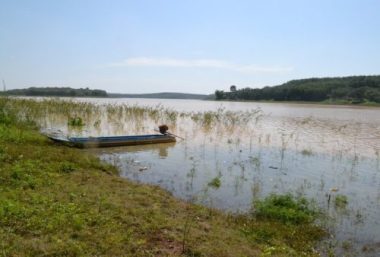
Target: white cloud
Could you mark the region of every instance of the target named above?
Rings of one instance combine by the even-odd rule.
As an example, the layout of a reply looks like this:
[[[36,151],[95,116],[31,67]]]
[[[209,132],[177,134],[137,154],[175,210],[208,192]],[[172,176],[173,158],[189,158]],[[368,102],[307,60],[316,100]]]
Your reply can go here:
[[[198,67],[219,68],[225,68],[229,66],[229,64],[225,62],[219,60],[207,59],[199,59],[187,60],[183,59],[165,58],[156,58],[138,57],[136,58],[129,58],[124,60],[120,62],[111,64],[111,66],[158,66],[163,67],[161,66],[168,67]]]
[[[236,67],[236,70],[241,72],[245,72],[250,73],[248,72],[257,73],[274,73],[289,72],[293,71],[293,67],[280,67],[278,66],[268,67],[249,65],[245,66]]]
[[[287,73],[293,71],[293,67],[284,67],[276,66],[270,67],[266,66],[246,65],[239,65],[229,62],[221,60],[213,59],[186,59],[164,58],[135,57],[137,58],[129,58],[122,61],[109,64],[108,66],[113,67],[126,67],[124,66],[133,67],[168,67],[191,68],[212,68],[223,69],[241,72],[248,73]]]

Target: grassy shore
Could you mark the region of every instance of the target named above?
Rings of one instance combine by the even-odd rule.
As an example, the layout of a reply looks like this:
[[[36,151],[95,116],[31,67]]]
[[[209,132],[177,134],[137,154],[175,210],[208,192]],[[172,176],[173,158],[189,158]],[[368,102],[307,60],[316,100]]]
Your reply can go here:
[[[7,109],[7,99],[0,98],[0,256],[319,256],[314,247],[326,233],[314,223],[316,213],[309,209],[305,200],[295,200],[289,196],[269,198],[256,204],[256,211],[246,215],[231,215],[215,210],[185,202],[177,199],[158,187],[138,184],[119,177],[115,167],[102,163],[99,159],[80,150],[53,144],[40,134],[35,126],[18,120],[18,114]]]

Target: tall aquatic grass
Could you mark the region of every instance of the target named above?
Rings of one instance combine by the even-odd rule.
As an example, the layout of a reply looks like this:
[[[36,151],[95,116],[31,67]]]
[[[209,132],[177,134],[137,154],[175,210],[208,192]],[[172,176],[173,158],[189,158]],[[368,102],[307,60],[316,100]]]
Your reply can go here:
[[[333,123],[311,117],[277,120],[273,119],[270,114],[266,114],[259,108],[242,111],[231,111],[224,108],[220,108],[214,111],[182,112],[171,108],[167,108],[160,104],[153,106],[144,106],[126,103],[93,103],[55,98],[39,98],[35,99],[17,98],[2,98],[6,103],[2,112],[10,112],[15,113],[18,119],[38,124],[42,128],[57,128],[70,133],[85,135],[108,135],[134,133],[152,133],[154,128],[161,124],[167,124],[174,133],[193,138],[197,137],[203,146],[210,143],[217,144],[224,142],[234,142],[228,147],[248,145],[251,152],[255,147],[279,147],[282,161],[284,159],[288,149],[294,149],[299,152],[307,148],[314,154],[326,149],[325,144],[332,152],[340,154],[341,158],[352,153],[356,156],[363,153],[363,143],[360,139],[360,124]],[[375,142],[371,142],[371,155],[375,155],[379,159],[379,149]],[[80,119],[83,126],[73,126],[69,125],[73,117]]]
[[[248,124],[253,121],[258,122],[263,115],[263,111],[259,108],[251,110],[245,111],[230,111],[220,108],[216,111],[211,111],[192,113],[190,115],[191,119],[197,124],[203,126],[201,127],[210,128],[216,126],[222,126],[228,128],[233,128],[237,126],[244,126]]]
[[[196,130],[200,129],[208,131],[213,129],[222,130],[229,130],[240,129],[247,126],[252,121],[257,122],[262,115],[261,109],[241,112],[226,111],[225,109],[218,109],[217,111],[197,112],[180,112],[160,105],[154,106],[144,106],[124,104],[98,104],[51,98],[45,99],[33,99],[13,98],[6,101],[8,106],[3,110],[11,110],[18,115],[19,119],[25,121],[31,121],[35,122],[41,126],[45,126],[65,123],[69,126],[80,126],[84,129],[99,128],[101,124],[116,126],[123,128],[124,126],[137,129],[149,126],[152,124],[156,125],[165,123],[173,128],[177,127],[179,121],[187,125],[191,122],[196,126]]]

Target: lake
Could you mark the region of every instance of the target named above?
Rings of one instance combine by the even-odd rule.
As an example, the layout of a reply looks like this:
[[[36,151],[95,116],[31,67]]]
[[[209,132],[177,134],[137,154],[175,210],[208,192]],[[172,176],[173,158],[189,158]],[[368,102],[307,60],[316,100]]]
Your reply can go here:
[[[100,107],[97,111],[76,111],[76,115],[83,117],[85,126],[81,129],[67,127],[67,118],[47,115],[40,122],[44,128],[59,127],[65,134],[88,136],[138,134],[155,133],[154,128],[161,124],[168,124],[171,132],[185,138],[174,143],[166,144],[85,150],[97,154],[102,159],[119,167],[122,176],[135,181],[157,185],[169,191],[176,197],[234,213],[248,212],[255,208],[253,202],[274,193],[282,194],[289,193],[311,199],[328,214],[329,218],[323,221],[334,237],[327,240],[330,247],[335,248],[338,254],[346,253],[359,256],[373,256],[380,251],[380,150],[380,109],[371,107],[276,103],[236,102],[190,100],[144,99],[114,99],[78,98],[73,101],[84,103],[93,103]]]

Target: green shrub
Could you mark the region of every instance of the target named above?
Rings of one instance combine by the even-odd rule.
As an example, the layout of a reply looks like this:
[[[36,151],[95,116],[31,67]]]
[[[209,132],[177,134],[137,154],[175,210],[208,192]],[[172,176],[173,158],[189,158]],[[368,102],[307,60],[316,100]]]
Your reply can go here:
[[[272,195],[261,201],[257,201],[254,203],[255,211],[254,213],[256,217],[261,218],[269,219],[278,220],[284,223],[299,224],[312,222],[316,217],[316,211],[311,208],[309,202],[305,198],[301,198],[295,199],[290,193],[285,195]]]
[[[77,127],[81,127],[85,125],[81,117],[69,117],[68,121],[68,125],[70,126]]]
[[[208,186],[212,187],[217,189],[218,188],[221,186],[221,181],[219,177],[215,177],[215,178],[211,180],[208,184]]]

